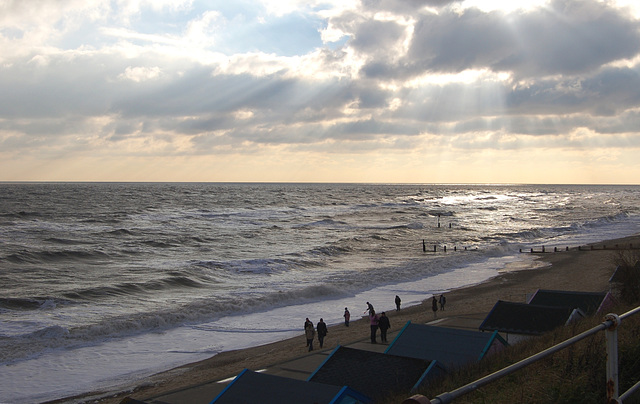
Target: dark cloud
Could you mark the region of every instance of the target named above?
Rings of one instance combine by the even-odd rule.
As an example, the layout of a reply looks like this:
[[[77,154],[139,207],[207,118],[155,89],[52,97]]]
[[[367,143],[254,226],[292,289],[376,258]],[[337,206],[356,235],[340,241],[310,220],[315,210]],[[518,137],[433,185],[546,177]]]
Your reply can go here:
[[[357,28],[353,34],[354,38],[349,44],[359,52],[365,53],[369,55],[375,55],[379,53],[385,54],[393,53],[393,49],[398,41],[401,39],[405,31],[404,27],[392,21],[385,21],[367,20],[357,26]]]
[[[635,56],[640,50],[640,23],[621,10],[612,8],[606,3],[593,1],[557,0],[544,7],[506,15],[502,12],[484,12],[474,8],[459,12],[450,10],[435,14],[419,15],[407,57],[395,63],[373,60],[362,69],[367,76],[403,79],[428,73],[455,73],[470,69],[490,69],[494,71],[508,71],[520,78],[560,74],[569,75],[593,71],[610,62]]]
[[[627,111],[619,115],[605,118],[602,117],[590,123],[589,127],[593,129],[596,133],[607,134],[633,133],[637,143],[640,143],[640,135],[637,134],[637,128],[640,128],[640,112],[636,109],[631,111]]]
[[[631,108],[636,108],[640,106],[640,64],[633,68],[611,68],[605,69],[600,73],[581,82],[581,88],[585,97],[585,102],[593,103],[592,113],[599,115],[612,115],[621,113]]]
[[[506,106],[509,113],[555,115],[581,112],[587,114],[596,116],[617,114],[640,106],[640,71],[638,65],[634,68],[607,68],[596,74],[578,79],[540,80],[530,85],[517,86],[506,95]]]

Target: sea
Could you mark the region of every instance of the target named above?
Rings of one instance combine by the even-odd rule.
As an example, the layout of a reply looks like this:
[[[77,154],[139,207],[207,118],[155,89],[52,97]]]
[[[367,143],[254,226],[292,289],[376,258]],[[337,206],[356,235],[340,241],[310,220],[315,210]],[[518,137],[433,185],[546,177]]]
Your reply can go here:
[[[640,186],[546,185],[207,183],[0,183],[0,403],[36,403],[96,391],[107,393],[130,388],[153,374],[228,351],[301,336],[305,317],[316,323],[321,316],[329,325],[341,323],[345,306],[358,319],[371,301],[377,311],[394,310],[394,297],[399,294],[405,307],[450,290],[487,281],[503,272],[536,266],[535,255],[524,253],[531,248],[566,248],[640,233]]]

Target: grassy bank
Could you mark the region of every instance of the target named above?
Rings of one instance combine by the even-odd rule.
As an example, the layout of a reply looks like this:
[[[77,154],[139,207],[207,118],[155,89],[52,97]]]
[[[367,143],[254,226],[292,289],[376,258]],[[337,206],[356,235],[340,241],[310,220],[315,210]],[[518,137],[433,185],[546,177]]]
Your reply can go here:
[[[607,398],[606,381],[606,332],[599,332],[547,357],[455,400],[455,404],[468,403],[605,403]],[[543,336],[524,341],[480,362],[447,374],[443,379],[433,381],[417,393],[429,398],[454,390],[569,339],[604,322],[603,313],[557,329]],[[640,380],[640,313],[623,320],[618,328],[619,392],[621,395]],[[626,266],[625,279],[618,286],[617,294],[620,304],[607,311],[621,315],[637,307],[640,302],[638,267],[633,265],[639,259],[637,251],[632,253],[624,252],[613,256],[613,262],[618,266]],[[404,394],[391,397],[383,403],[400,403],[408,397]],[[640,402],[640,394],[636,394],[629,402]]]
[[[600,332],[529,366],[460,398],[454,403],[606,403],[606,340],[604,332]],[[451,373],[447,377],[432,383],[419,393],[427,397],[432,398],[442,393],[454,390],[568,339],[601,323],[603,319],[599,317],[593,317],[556,330],[543,336],[513,346],[501,353],[476,364]],[[618,329],[619,355],[619,373],[620,393],[624,392],[640,380],[640,314],[626,319]],[[622,314],[631,308],[619,306],[611,311]],[[407,396],[391,398],[387,403],[400,403]]]

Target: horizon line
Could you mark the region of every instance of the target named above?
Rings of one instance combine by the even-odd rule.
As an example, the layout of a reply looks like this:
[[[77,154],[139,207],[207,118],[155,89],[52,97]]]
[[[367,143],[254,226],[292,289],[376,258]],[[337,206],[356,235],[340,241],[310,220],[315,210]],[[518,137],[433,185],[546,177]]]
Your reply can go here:
[[[297,184],[318,185],[410,185],[463,186],[640,186],[640,183],[633,184],[631,183],[527,183],[507,182],[503,183],[497,182],[463,182],[459,183],[449,182],[427,182],[423,183],[413,182],[354,182],[350,181],[342,182],[312,181],[204,181],[127,181],[115,180],[111,181],[71,180],[0,180],[0,184],[280,184],[284,185],[288,184],[293,185]]]

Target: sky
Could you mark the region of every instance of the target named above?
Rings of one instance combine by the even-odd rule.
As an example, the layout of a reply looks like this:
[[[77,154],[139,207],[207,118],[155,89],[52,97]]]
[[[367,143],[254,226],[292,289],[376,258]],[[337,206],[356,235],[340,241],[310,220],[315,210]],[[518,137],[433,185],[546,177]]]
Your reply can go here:
[[[458,0],[109,0],[0,0],[0,181],[148,181],[436,183],[640,184],[640,4],[635,0]]]

